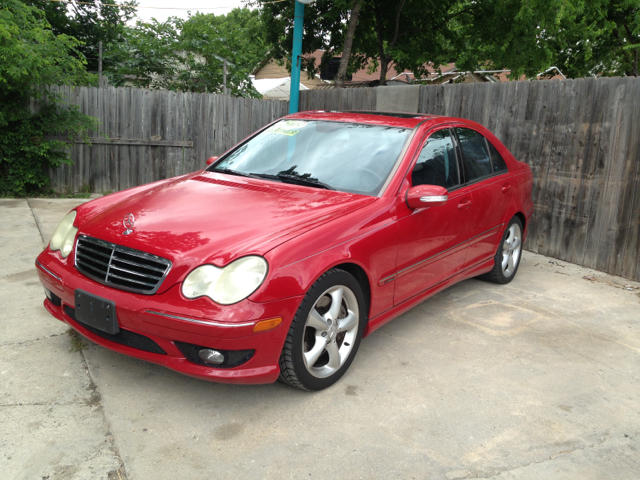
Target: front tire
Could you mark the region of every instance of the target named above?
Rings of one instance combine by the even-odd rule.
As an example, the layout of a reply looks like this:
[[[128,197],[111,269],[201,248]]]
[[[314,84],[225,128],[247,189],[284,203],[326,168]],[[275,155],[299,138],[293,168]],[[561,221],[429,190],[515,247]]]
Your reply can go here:
[[[522,254],[522,248],[523,244],[522,239],[523,228],[522,223],[518,217],[514,216],[509,223],[504,233],[495,256],[495,261],[493,269],[489,272],[479,277],[479,278],[499,284],[506,284],[512,281],[515,276],[518,269]]]
[[[349,367],[358,349],[366,321],[365,303],[362,289],[356,279],[345,271],[338,269],[331,269],[320,277],[307,292],[291,324],[280,359],[280,380],[292,386],[308,391],[315,391],[327,388],[339,380]]]

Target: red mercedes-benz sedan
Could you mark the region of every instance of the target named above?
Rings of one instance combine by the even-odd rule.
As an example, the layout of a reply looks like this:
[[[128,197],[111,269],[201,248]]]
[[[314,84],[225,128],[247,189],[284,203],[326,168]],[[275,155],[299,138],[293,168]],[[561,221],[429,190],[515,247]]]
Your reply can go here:
[[[480,275],[499,284],[511,281],[516,273],[533,208],[531,169],[515,159],[497,138],[481,125],[464,119],[426,115],[371,112],[316,112],[293,114],[272,123],[217,158],[210,158],[207,169],[105,196],[77,207],[62,220],[46,249],[36,258],[37,271],[48,295],[43,304],[50,313],[98,345],[203,379],[231,383],[268,383],[278,379],[304,390],[322,390],[337,381],[352,363],[362,338],[433,294],[461,280]]]

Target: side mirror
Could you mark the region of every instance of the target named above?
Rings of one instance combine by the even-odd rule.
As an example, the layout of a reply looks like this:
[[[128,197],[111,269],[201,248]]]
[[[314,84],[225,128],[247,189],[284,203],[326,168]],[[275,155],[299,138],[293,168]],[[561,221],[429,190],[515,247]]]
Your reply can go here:
[[[406,202],[408,207],[413,209],[431,207],[443,205],[448,201],[448,192],[444,187],[433,185],[419,185],[410,188],[407,192],[406,197]]]
[[[213,156],[209,158],[208,158],[206,162],[207,165],[210,165],[216,161],[219,157],[217,156]]]

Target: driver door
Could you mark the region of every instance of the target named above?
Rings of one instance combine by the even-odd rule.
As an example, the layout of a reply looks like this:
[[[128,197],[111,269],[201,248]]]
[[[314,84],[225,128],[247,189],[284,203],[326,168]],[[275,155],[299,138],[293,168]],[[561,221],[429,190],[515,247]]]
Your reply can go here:
[[[465,259],[469,236],[466,227],[469,223],[472,194],[469,187],[460,187],[461,175],[460,162],[454,146],[454,140],[449,129],[442,129],[431,134],[425,141],[408,180],[412,186],[424,184],[443,186],[448,190],[448,201],[445,205],[412,210],[403,202],[399,202],[398,213],[399,217],[399,242],[394,305],[397,305],[444,281],[462,269]]]

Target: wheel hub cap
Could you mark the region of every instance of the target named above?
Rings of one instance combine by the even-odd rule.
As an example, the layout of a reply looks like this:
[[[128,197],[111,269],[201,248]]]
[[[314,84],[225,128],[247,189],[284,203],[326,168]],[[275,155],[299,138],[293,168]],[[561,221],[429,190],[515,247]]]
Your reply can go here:
[[[337,320],[333,320],[333,321],[329,319],[330,324],[327,331],[327,341],[330,342],[334,341],[338,333],[338,322]]]

